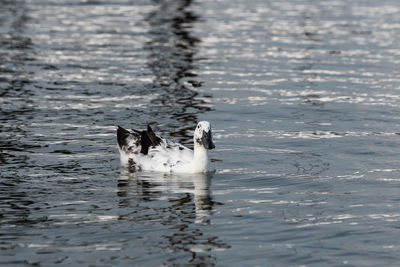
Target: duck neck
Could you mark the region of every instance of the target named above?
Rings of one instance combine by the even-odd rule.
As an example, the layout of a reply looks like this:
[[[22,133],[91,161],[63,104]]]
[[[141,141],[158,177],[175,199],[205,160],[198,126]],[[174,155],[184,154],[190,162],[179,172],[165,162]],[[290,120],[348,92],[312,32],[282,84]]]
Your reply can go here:
[[[194,158],[193,160],[198,164],[204,166],[204,168],[208,167],[209,163],[208,150],[203,147],[205,146],[200,145],[195,142],[194,149]]]

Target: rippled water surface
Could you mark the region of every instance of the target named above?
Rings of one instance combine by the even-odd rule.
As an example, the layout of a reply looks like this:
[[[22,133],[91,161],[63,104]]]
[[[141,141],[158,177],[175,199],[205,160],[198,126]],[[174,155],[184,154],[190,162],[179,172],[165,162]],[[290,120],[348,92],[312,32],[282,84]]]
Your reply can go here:
[[[400,264],[400,5],[397,0],[267,1],[116,0],[112,1],[88,0],[0,0],[0,264],[8,266],[46,265],[83,266],[172,266],[176,265],[223,266],[383,266]],[[116,141],[116,125],[140,129],[153,122],[162,135],[190,146],[194,126],[198,120],[209,120],[213,124],[216,149],[210,153],[217,172],[209,175],[180,175],[130,172],[120,169]]]

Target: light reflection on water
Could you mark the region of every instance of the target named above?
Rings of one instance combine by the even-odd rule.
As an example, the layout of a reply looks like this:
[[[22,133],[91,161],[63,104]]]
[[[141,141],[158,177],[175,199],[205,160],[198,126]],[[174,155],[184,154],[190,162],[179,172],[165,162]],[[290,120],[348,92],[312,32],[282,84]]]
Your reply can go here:
[[[398,222],[399,154],[399,23],[397,1],[357,1],[338,0],[327,2],[293,1],[129,1],[41,1],[0,1],[0,226],[0,263],[6,265],[139,265],[227,265],[231,266],[256,265],[395,265],[399,260]],[[157,123],[164,136],[190,145],[195,121],[209,119],[213,124],[217,149],[211,153],[217,172],[211,175],[181,175],[149,173],[132,173],[120,169],[115,137],[115,125],[142,129],[148,122]]]

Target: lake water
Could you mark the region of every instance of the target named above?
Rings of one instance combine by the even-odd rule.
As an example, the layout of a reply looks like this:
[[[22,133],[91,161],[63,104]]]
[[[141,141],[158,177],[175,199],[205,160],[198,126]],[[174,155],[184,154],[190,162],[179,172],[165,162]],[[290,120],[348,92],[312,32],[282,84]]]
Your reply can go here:
[[[329,1],[297,0],[269,1],[116,0],[112,1],[90,0],[0,0],[0,264],[9,266],[214,266],[399,266],[400,259],[400,3],[396,0],[337,0]],[[198,120],[212,121],[216,149],[210,153],[217,173],[206,175],[180,175],[149,173],[132,173],[120,169],[116,140],[116,125],[143,130],[147,123],[157,123],[157,129],[164,136],[191,146],[193,130]]]

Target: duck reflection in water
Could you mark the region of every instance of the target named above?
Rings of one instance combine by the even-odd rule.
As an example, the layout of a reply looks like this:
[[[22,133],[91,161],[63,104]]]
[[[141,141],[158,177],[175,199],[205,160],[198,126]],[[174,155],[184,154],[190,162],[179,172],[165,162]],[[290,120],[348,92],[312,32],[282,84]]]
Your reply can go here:
[[[124,208],[137,207],[138,202],[144,205],[148,201],[150,202],[168,199],[169,207],[162,206],[160,210],[153,206],[151,208],[156,210],[158,215],[161,210],[175,214],[178,211],[184,211],[186,219],[190,219],[194,218],[193,223],[210,223],[209,219],[213,208],[214,202],[211,195],[210,189],[213,173],[180,174],[168,173],[169,174],[152,172],[151,173],[133,172],[126,168],[121,168],[121,174],[118,183],[119,206]]]
[[[168,255],[168,264],[212,266],[217,263],[212,251],[231,248],[217,236],[210,235],[205,232],[210,223],[215,203],[212,198],[210,186],[213,173],[184,174],[176,174],[170,173],[166,174],[160,173],[131,172],[125,168],[121,168],[121,174],[118,185],[118,190],[120,213],[119,220],[131,221],[133,229],[145,225],[149,232],[141,232],[142,236],[151,236],[154,231],[163,231],[162,235],[149,242],[154,242],[154,246],[163,248]],[[164,231],[165,226],[168,230]]]

